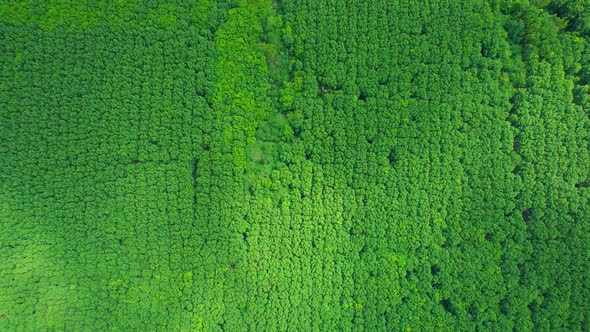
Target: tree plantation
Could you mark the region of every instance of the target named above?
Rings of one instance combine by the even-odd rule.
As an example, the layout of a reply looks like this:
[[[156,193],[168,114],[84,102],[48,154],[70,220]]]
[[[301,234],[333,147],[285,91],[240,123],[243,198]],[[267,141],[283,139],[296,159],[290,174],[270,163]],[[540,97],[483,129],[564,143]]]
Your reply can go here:
[[[590,331],[590,55],[590,2],[583,0],[192,0],[186,1],[0,0],[0,331]]]

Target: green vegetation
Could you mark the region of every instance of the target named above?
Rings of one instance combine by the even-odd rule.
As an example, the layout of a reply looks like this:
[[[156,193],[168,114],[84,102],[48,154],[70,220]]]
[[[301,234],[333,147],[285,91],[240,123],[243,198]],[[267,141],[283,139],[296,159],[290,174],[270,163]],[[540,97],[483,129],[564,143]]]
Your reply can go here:
[[[353,331],[489,331],[590,331],[590,3],[584,0],[288,1],[257,0],[129,1],[0,1],[0,226],[0,331],[243,331]]]

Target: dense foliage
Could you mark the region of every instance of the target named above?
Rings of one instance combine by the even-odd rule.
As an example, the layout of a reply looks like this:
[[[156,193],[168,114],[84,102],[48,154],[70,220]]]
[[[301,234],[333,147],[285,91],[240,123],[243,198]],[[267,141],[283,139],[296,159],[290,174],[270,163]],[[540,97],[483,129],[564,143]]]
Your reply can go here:
[[[0,1],[0,242],[0,330],[164,330],[168,331],[357,330],[383,331],[400,330],[590,330],[590,2],[582,0],[367,1],[311,0],[76,1],[72,0],[24,1]]]

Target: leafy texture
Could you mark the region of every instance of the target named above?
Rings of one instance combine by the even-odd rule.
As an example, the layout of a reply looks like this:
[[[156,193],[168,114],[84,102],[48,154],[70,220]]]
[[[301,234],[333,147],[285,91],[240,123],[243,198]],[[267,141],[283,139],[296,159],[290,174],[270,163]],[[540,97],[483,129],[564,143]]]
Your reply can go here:
[[[426,331],[431,330],[563,331],[590,329],[590,117],[589,5],[587,1],[297,1],[245,0],[218,1],[5,1],[0,4],[0,221],[0,329],[10,331],[77,330],[215,331],[312,330]]]

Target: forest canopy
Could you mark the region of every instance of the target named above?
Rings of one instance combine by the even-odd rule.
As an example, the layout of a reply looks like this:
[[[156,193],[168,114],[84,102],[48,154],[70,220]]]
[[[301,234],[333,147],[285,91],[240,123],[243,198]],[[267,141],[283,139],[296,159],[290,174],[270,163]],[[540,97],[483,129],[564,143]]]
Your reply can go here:
[[[9,0],[0,2],[0,227],[0,331],[247,331],[442,331],[590,331],[590,6],[589,0],[354,1],[344,0],[197,0],[181,1]]]

